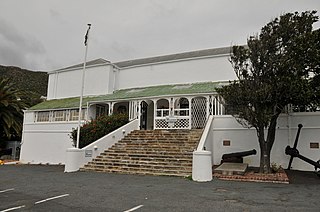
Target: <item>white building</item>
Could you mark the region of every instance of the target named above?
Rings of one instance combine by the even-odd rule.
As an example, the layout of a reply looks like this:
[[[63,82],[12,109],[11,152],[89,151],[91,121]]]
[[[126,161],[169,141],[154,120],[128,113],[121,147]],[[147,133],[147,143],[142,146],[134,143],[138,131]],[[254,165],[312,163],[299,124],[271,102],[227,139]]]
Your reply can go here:
[[[203,50],[113,63],[103,59],[99,59],[87,62],[84,87],[83,120],[90,120],[103,113],[128,112],[130,121],[138,119],[138,129],[181,129],[204,128],[209,116],[213,117],[205,147],[212,152],[212,164],[220,164],[221,156],[225,153],[255,149],[259,150],[256,134],[254,129],[247,129],[238,124],[232,116],[226,114],[214,89],[236,78],[229,60],[230,47]],[[46,101],[25,111],[21,157],[21,163],[33,163],[66,164],[66,150],[72,147],[70,132],[77,127],[79,100],[81,85],[81,75],[83,64],[81,64],[49,72],[48,96]],[[304,127],[301,133],[299,147],[300,153],[314,160],[320,160],[319,148],[310,148],[317,146],[310,143],[319,143],[320,137],[320,113],[291,113],[282,115],[279,120],[276,140],[272,151],[271,160],[286,168],[289,158],[284,152],[285,147],[293,144],[298,123],[302,123]],[[293,163],[293,169],[312,170],[312,166],[297,159]],[[245,158],[245,162],[253,166],[259,166],[259,151],[256,156]]]

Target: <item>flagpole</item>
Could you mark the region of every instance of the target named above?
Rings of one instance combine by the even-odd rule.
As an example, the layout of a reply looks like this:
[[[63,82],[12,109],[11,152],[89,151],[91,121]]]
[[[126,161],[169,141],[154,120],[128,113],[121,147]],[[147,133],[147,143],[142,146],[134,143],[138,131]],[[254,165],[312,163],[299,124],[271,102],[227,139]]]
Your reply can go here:
[[[85,41],[84,43],[86,47],[85,50],[85,54],[83,67],[82,71],[81,86],[80,101],[79,105],[78,122],[77,136],[76,147],[77,148],[79,149],[80,131],[81,124],[82,106],[83,98],[84,88],[85,74],[86,64],[88,48],[89,33],[91,26],[91,24],[88,24],[88,28],[85,37]]]

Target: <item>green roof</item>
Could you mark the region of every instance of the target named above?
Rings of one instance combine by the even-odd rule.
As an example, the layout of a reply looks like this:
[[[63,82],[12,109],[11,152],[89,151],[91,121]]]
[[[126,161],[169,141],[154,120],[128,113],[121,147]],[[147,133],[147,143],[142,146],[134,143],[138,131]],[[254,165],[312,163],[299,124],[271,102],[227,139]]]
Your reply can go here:
[[[82,106],[86,107],[88,102],[111,101],[117,100],[145,98],[150,97],[158,97],[172,95],[183,95],[202,94],[211,93],[215,92],[215,88],[223,85],[228,82],[205,82],[203,83],[181,84],[167,85],[163,85],[148,87],[133,88],[129,89],[118,90],[111,94],[96,96],[84,97]],[[55,99],[46,101],[32,107],[28,110],[38,110],[75,108],[79,107],[79,97],[71,97],[73,98]]]

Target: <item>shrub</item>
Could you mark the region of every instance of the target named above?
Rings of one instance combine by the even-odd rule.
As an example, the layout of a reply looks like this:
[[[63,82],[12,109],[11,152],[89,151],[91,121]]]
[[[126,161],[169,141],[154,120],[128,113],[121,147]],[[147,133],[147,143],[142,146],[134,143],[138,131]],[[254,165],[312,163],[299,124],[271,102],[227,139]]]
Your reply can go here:
[[[128,115],[126,114],[114,114],[109,116],[107,115],[103,115],[98,117],[98,118],[91,121],[85,123],[80,129],[80,133],[79,148],[82,148],[88,145],[106,135],[124,125],[129,122],[128,121]],[[76,146],[77,134],[77,128],[71,132],[71,136],[70,136],[73,141],[74,146]]]

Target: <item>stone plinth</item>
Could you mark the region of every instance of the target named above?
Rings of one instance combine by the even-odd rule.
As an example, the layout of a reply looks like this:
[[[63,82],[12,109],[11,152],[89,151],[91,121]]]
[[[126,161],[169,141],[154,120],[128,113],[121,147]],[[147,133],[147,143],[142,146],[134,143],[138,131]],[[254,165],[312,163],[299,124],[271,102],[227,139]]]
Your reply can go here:
[[[224,163],[222,164],[213,171],[216,173],[218,173],[224,175],[231,175],[235,174],[240,175],[244,175],[248,167],[248,164],[244,163]]]

